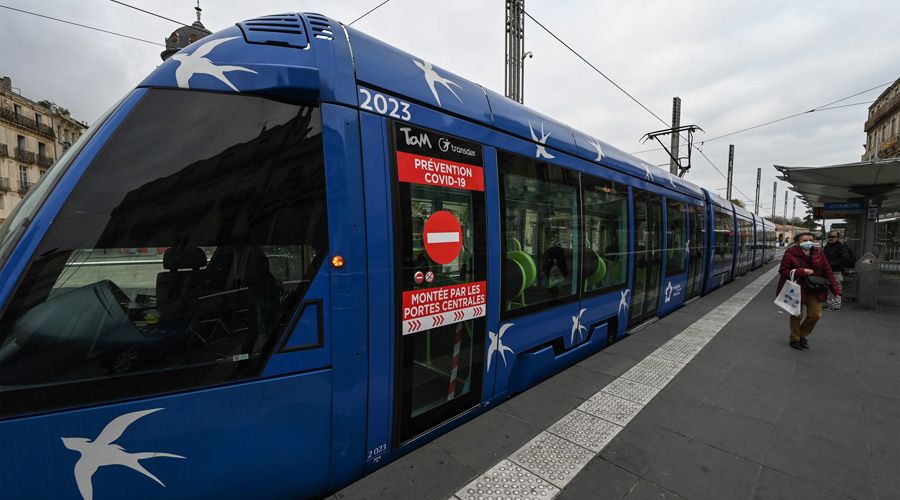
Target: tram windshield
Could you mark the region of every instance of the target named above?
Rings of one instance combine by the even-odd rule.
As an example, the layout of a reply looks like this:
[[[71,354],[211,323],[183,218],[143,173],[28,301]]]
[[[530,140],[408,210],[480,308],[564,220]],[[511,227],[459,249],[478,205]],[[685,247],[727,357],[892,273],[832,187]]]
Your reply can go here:
[[[24,398],[27,412],[41,409],[40,405],[63,405],[212,384],[257,375],[291,317],[328,251],[321,121],[318,107],[248,96],[159,89],[148,91],[95,159],[57,215],[0,316],[0,389],[4,394],[4,415],[23,389],[51,390],[47,398]]]

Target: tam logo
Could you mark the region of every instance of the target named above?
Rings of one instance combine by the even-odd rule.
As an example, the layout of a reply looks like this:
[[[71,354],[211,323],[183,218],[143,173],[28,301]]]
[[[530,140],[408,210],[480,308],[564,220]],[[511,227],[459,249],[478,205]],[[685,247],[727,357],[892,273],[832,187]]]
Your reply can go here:
[[[411,146],[424,147],[433,148],[427,133],[421,133],[418,135],[411,135],[410,132],[412,129],[408,127],[401,127],[400,130],[404,133],[406,145]],[[446,141],[446,139],[441,139],[442,141]],[[447,141],[447,145],[449,145],[449,141]],[[442,148],[444,147],[442,142]]]

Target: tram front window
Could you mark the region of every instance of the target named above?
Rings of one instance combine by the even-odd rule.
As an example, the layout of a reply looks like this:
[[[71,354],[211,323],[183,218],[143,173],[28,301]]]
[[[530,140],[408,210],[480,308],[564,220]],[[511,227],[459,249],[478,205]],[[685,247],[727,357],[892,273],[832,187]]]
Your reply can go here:
[[[246,96],[152,89],[129,115],[85,173],[51,225],[0,318],[0,385],[6,414],[219,383],[258,375],[328,251],[321,124],[318,108]],[[24,397],[30,389],[40,390],[47,398]]]

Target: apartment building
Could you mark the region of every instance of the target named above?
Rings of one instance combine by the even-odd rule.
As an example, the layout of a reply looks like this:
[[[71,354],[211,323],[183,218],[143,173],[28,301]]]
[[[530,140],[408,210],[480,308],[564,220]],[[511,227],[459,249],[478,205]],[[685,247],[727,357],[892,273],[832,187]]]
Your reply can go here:
[[[0,80],[0,224],[4,221],[32,187],[56,161],[87,129],[87,124],[72,119],[66,110],[45,102],[46,106],[25,97],[13,85],[11,78],[3,76]]]
[[[883,92],[869,108],[868,118],[864,126],[864,130],[867,136],[867,141],[865,145],[865,152],[860,160],[865,161],[876,159],[883,159],[900,157],[900,79],[898,79]]]

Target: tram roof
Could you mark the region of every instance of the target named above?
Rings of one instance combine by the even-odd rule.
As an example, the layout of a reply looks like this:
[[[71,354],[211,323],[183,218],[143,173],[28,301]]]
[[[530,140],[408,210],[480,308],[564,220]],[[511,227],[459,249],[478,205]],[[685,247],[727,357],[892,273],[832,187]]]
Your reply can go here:
[[[378,40],[351,27],[346,27],[354,57],[357,81],[414,100],[429,106],[437,106],[446,112],[451,113],[592,162],[597,162],[622,172],[701,199],[702,193],[699,187],[664,170],[641,160],[605,142],[525,106],[489,89]],[[423,84],[423,71],[428,75],[431,70],[434,86]],[[444,87],[454,92],[445,92]]]

